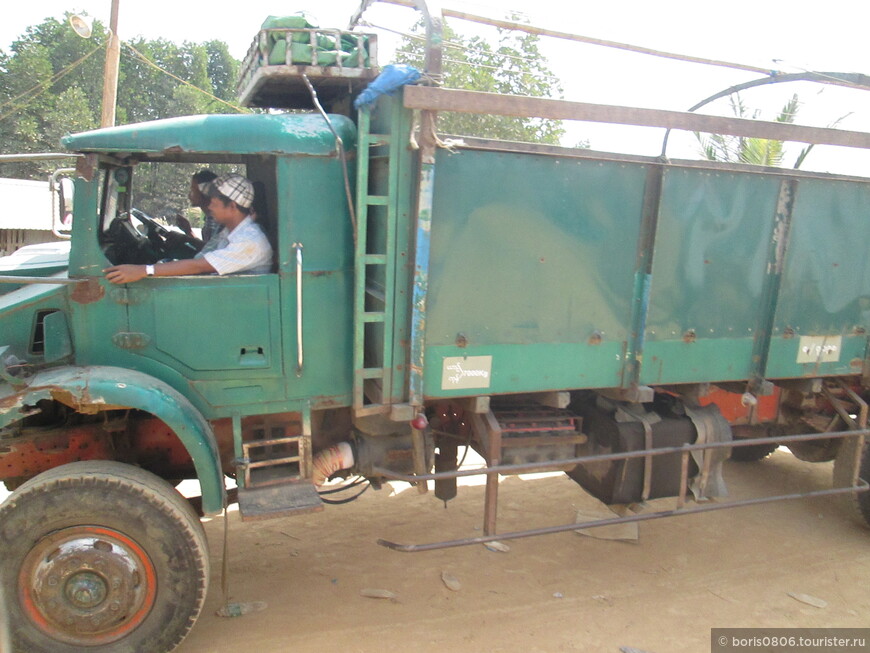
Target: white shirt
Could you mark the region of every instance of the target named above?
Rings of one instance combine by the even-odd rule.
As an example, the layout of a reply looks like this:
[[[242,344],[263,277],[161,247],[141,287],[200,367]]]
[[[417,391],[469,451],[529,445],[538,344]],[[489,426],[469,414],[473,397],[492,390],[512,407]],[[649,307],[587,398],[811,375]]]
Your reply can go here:
[[[196,258],[203,258],[221,275],[237,273],[260,274],[271,272],[272,266],[272,249],[267,238],[261,228],[249,215],[230,232],[224,227],[208,241]]]

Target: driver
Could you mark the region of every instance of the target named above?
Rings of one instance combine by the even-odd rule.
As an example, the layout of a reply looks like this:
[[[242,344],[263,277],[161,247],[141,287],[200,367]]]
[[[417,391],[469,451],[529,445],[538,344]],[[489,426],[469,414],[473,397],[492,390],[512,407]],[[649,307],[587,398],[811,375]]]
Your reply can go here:
[[[240,174],[228,174],[216,178],[205,186],[203,193],[209,199],[208,211],[222,228],[207,242],[195,258],[148,265],[116,265],[103,270],[108,281],[117,284],[131,283],[148,276],[173,276],[217,273],[221,275],[245,272],[253,274],[269,273],[272,266],[272,249],[265,234],[251,216],[254,197],[253,184]]]

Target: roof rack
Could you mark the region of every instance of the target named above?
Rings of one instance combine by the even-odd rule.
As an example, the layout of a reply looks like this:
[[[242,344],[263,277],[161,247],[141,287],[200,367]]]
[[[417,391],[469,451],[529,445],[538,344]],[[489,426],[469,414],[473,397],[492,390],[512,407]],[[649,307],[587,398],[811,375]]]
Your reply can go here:
[[[379,72],[377,64],[377,35],[333,29],[307,28],[272,28],[259,30],[242,64],[237,90],[240,103],[249,107],[299,109],[314,108],[310,93],[302,77],[307,76],[317,92],[319,98],[327,109],[343,101],[349,106],[350,97],[364,88]]]

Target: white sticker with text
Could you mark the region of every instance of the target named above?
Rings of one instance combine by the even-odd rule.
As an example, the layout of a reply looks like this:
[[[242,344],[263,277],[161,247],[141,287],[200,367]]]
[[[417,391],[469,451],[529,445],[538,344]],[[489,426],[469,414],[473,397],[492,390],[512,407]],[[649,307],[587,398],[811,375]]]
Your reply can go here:
[[[842,344],[842,337],[838,335],[836,336],[801,336],[797,356],[797,363],[801,364],[814,363],[836,362],[840,360]]]
[[[468,357],[447,357],[443,359],[442,376],[442,390],[463,389],[478,389],[490,387],[492,356],[470,356]]]

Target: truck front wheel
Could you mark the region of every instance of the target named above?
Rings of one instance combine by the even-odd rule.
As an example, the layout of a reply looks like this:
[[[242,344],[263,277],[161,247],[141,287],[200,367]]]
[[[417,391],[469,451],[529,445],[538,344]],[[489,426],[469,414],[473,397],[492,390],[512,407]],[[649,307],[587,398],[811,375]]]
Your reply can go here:
[[[0,582],[6,589],[7,613],[14,651],[65,653],[106,653],[113,651],[152,653],[171,651],[182,641],[200,613],[207,591],[209,568],[205,536],[201,523],[185,499],[159,477],[140,469],[112,461],[88,461],[61,466],[39,475],[19,487],[0,507]]]

